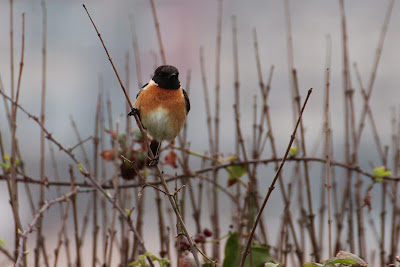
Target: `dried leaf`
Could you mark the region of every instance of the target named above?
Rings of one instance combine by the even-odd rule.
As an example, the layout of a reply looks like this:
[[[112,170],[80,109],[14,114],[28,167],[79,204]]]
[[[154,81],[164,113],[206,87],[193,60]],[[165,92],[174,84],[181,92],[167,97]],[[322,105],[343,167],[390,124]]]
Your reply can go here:
[[[112,150],[105,150],[101,152],[101,156],[104,160],[108,161],[112,161],[115,160],[116,156],[116,150],[114,149],[110,149]]]
[[[368,211],[371,212],[372,209],[371,200],[373,198],[372,194],[369,194],[368,192],[364,198],[364,205],[362,206],[366,206],[368,207]]]
[[[172,149],[165,157],[165,163],[173,167],[174,168],[178,168],[176,161],[177,159],[177,155]]]

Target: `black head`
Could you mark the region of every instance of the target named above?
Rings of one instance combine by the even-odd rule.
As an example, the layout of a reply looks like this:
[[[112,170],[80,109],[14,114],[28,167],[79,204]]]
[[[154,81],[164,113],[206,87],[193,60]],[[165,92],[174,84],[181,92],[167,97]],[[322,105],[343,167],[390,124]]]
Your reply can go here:
[[[179,77],[179,72],[177,68],[173,66],[169,65],[162,65],[155,70],[154,75],[152,79],[155,83],[157,83],[160,88],[167,89],[179,89],[180,87]]]

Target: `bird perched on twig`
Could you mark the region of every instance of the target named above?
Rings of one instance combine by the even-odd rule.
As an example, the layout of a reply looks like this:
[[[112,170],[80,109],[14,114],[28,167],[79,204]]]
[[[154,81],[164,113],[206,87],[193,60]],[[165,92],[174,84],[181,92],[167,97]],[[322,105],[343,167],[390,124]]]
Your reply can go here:
[[[179,133],[186,120],[187,115],[190,109],[190,102],[186,92],[181,86],[179,80],[179,72],[176,67],[169,65],[162,65],[156,69],[152,78],[146,85],[144,85],[137,95],[134,107],[128,115],[130,116],[137,114],[143,127],[152,138],[150,147],[155,158],[150,162],[150,166],[158,164],[159,155],[159,149],[163,140],[172,141]]]

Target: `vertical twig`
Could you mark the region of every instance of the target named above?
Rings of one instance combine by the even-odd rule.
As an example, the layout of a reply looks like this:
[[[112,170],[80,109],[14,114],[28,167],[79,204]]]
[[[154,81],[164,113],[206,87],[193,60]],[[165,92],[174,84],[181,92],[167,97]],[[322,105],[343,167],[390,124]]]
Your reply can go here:
[[[257,213],[260,209],[258,198],[258,189],[257,180],[255,174],[255,168],[253,172],[252,172],[247,164],[244,167],[246,168],[249,178],[249,183],[248,190],[245,202],[248,200],[248,205],[249,215],[247,215],[248,219],[248,229],[250,230],[252,225],[254,221],[254,210],[257,209]],[[246,162],[248,162],[248,159],[244,142],[243,136],[241,131],[239,114],[236,106],[234,104],[234,111],[236,123],[236,130],[238,135],[238,139],[244,160]],[[268,245],[267,235],[262,218],[260,218],[260,228],[262,233],[263,239],[264,244]]]
[[[344,103],[345,111],[344,109],[345,137],[345,158],[346,164],[351,165],[350,152],[350,126],[349,107],[348,98],[351,91],[351,86],[348,53],[348,49],[346,19],[344,5],[344,0],[339,0],[341,16],[342,35],[343,53],[343,81]],[[340,211],[337,217],[337,226],[335,248],[335,254],[341,249],[341,245],[340,238],[343,227],[343,221],[345,214],[346,209],[345,209],[347,202],[349,206],[348,210],[349,234],[348,240],[349,246],[350,251],[354,252],[353,224],[353,219],[352,202],[351,195],[352,181],[351,177],[352,175],[350,170],[346,170],[347,179],[346,188],[344,193],[343,193]]]
[[[232,20],[233,52],[233,57],[234,65],[233,63],[234,73],[234,103],[240,115],[240,93],[239,70],[238,48],[237,31],[237,23],[236,16],[232,16]],[[239,140],[238,133],[239,132],[235,131],[235,153],[238,158],[240,153],[239,146]],[[239,219],[234,219],[234,221],[240,237],[242,234],[242,226]],[[241,200],[241,185],[239,182],[236,186],[236,199]],[[241,207],[239,203],[236,207],[236,214],[241,214]]]
[[[308,161],[303,161],[304,172],[306,185],[306,189],[308,206],[309,231],[312,244],[313,248],[313,252],[316,262],[320,262],[320,252],[318,248],[318,244],[316,239],[314,219],[315,215],[313,211],[311,189],[311,187],[309,174]],[[300,100],[300,96],[297,79],[296,71],[297,70],[293,69],[293,75],[295,94],[295,100],[297,104],[298,114],[300,114],[301,109]],[[299,119],[301,120],[300,124],[300,128],[301,146],[303,156],[305,157],[307,156],[305,140],[304,127],[302,120],[303,119]]]
[[[234,73],[234,101],[240,115],[240,97],[239,93],[240,93],[239,72],[238,48],[237,39],[237,29],[236,16],[232,16],[232,23],[233,45],[233,57],[234,65],[233,63]],[[239,145],[237,133],[235,130],[235,153],[238,157],[239,153]]]
[[[154,0],[150,0],[151,7],[155,24],[156,32],[157,32],[157,36],[160,48],[160,53],[162,61],[162,65],[163,63],[165,65],[167,61],[166,60],[165,52],[163,46],[161,35],[160,26],[158,20],[158,19],[154,2]]]
[[[44,0],[42,0],[41,5],[43,14],[42,51],[42,84],[41,101],[41,105],[40,122],[45,126],[45,117],[46,95],[46,63],[47,25],[47,15],[46,6]],[[47,267],[47,254],[44,248],[44,237],[42,234],[42,228],[43,222],[41,217],[38,221],[38,226],[37,239],[35,251],[35,266],[39,266],[39,258],[40,254],[38,250],[43,249],[43,256],[45,260]],[[45,131],[41,130],[40,135],[40,177],[42,182],[46,181],[45,180],[45,137],[44,132]],[[45,198],[45,188],[43,183],[40,187],[40,194],[39,207],[43,206]]]
[[[99,89],[97,103],[96,107],[95,124],[95,129],[93,141],[93,156],[94,162],[93,173],[94,179],[98,180],[98,163],[99,157],[98,159],[99,151],[98,153],[99,145],[99,133],[100,115],[102,111],[102,107],[101,103],[102,99],[102,91],[100,86]],[[97,262],[97,253],[98,233],[99,229],[98,222],[98,203],[97,190],[94,189],[92,199],[93,197],[93,219],[92,224],[93,230],[92,228],[93,233],[92,240],[92,266],[95,267]]]
[[[17,170],[16,161],[17,147],[16,130],[17,126],[16,122],[18,97],[14,95],[14,88],[12,85],[12,97],[15,97],[15,102],[13,102],[11,110],[11,119],[10,123],[11,127],[11,163],[10,161],[11,182],[8,187],[10,198],[11,205],[15,223],[15,257],[17,257],[17,251],[19,244],[19,237],[18,230],[22,229],[21,220],[19,214],[18,187],[16,180]],[[22,17],[22,39],[20,68],[19,72],[17,92],[21,89],[20,88],[22,74],[24,58],[24,52],[25,18],[23,12]],[[10,34],[12,40],[13,38],[12,22],[13,6],[13,1],[10,1],[10,5],[11,27]],[[14,70],[13,55],[12,58],[11,66],[12,70],[12,81],[14,77],[13,68]],[[13,54],[13,41],[11,41],[11,54]],[[16,94],[19,95],[19,93]]]
[[[131,16],[130,15],[131,26],[132,38],[132,42],[133,46],[134,54],[136,69],[137,78],[138,84],[138,88],[140,88],[143,86],[142,75],[141,65],[139,49],[138,41],[136,33],[136,26],[134,22],[134,18]]]
[[[293,101],[293,105],[294,103],[295,97],[295,93],[294,82],[292,72],[294,68],[294,58],[293,45],[293,41],[291,25],[291,20],[290,9],[289,0],[285,0],[284,3],[285,16],[286,28],[287,48],[288,58],[288,70],[290,86],[289,86],[291,94]],[[297,116],[296,112],[298,110],[294,109],[292,110],[293,122],[294,124]],[[297,146],[298,142],[299,141],[295,140]]]
[[[161,195],[159,191],[157,190],[156,189],[155,200],[157,208],[158,221],[159,227],[160,247],[160,256],[163,257],[166,250],[165,245],[167,237],[168,238],[165,234],[165,229],[166,229],[163,211],[164,211],[163,208],[161,199]],[[157,177],[153,177],[156,179],[157,181]]]
[[[126,230],[125,220],[121,217],[119,217],[120,223],[120,232],[121,238],[120,257],[121,265],[124,266],[129,265],[128,258],[129,241],[128,234]],[[126,127],[125,132],[126,140],[126,144],[121,144],[122,150],[128,150],[132,144],[131,129],[131,122],[130,118],[126,117]],[[130,66],[129,62],[130,62],[129,52],[126,52],[125,72],[126,74],[126,85],[128,89],[128,96],[130,96]],[[119,196],[119,201],[121,206],[126,210],[128,207],[128,202],[130,199],[130,191],[124,190]],[[128,103],[126,103],[126,114],[130,112]],[[123,179],[122,183],[124,184],[125,182]]]
[[[200,62],[202,81],[203,85],[203,89],[205,100],[205,105],[206,113],[207,123],[210,151],[211,154],[214,155],[214,145],[213,138],[212,123],[211,119],[210,102],[209,98],[207,82],[205,69],[204,56],[204,50],[202,46],[200,49]]]
[[[59,203],[60,213],[60,217],[63,218],[63,222],[58,237],[59,242],[57,247],[54,252],[55,256],[54,263],[54,267],[56,267],[58,263],[59,251],[61,246],[63,242],[62,241],[63,235],[64,237],[64,241],[66,257],[67,265],[69,267],[71,266],[71,259],[69,247],[69,237],[66,222],[68,216],[69,210],[69,203],[71,202],[68,202],[64,210],[63,207],[62,203]],[[50,158],[51,158],[54,171],[54,176],[56,181],[59,181],[59,174],[57,164],[55,157],[54,150],[51,144],[51,142],[49,147],[50,153]],[[57,195],[61,195],[61,192],[60,187],[56,187],[56,191]]]
[[[219,151],[219,132],[220,110],[220,64],[221,56],[222,22],[222,13],[223,11],[222,0],[218,0],[218,16],[217,27],[216,48],[216,52],[215,73],[216,77],[215,82],[215,109],[214,128],[215,134],[214,153],[218,153]]]
[[[71,114],[70,117],[71,125],[75,133],[78,143],[82,143],[83,141],[78,130],[76,123]],[[85,164],[87,164],[86,165],[90,172],[92,170],[88,155],[87,154],[86,150],[82,144],[80,147],[80,149],[81,149]]]
[[[330,259],[332,256],[332,227],[331,204],[331,183],[330,179],[331,169],[331,151],[330,147],[331,141],[330,116],[330,108],[329,110],[330,100],[329,94],[330,88],[330,79],[331,45],[331,39],[328,35],[328,45],[326,63],[325,81],[326,85],[325,89],[325,112],[324,110],[325,116],[325,145],[326,167],[325,166],[326,174],[326,181],[327,195],[328,217],[328,248],[329,250],[328,253]]]
[[[77,267],[81,267],[81,239],[79,235],[78,215],[77,210],[76,196],[75,195],[71,197],[71,198],[73,213],[74,234],[75,239],[76,255],[76,263],[75,263]],[[74,189],[75,185],[74,186],[75,181],[75,177],[73,173],[73,166],[69,164],[69,171],[71,182],[71,189]]]
[[[393,182],[391,187],[392,191],[392,216],[391,229],[390,248],[390,252],[388,262],[390,264],[396,264],[396,258],[398,251],[397,252],[398,244],[398,235],[397,237],[398,229],[398,224],[399,218],[398,220],[399,215],[398,210],[398,182],[397,180]],[[395,109],[393,109],[392,128],[392,136],[393,158],[393,175],[398,176],[399,163],[400,159],[399,146],[399,134],[400,116],[398,116],[396,122],[396,114]]]
[[[220,108],[220,70],[221,50],[222,20],[223,4],[222,0],[218,0],[217,30],[216,41],[216,45],[215,78],[215,108],[214,115],[215,113],[214,122],[214,149],[213,151],[216,156],[219,152],[219,137]],[[213,209],[212,213],[213,223],[213,232],[215,237],[217,238],[220,236],[219,215],[219,210],[218,191],[214,186],[213,195]],[[213,258],[219,261],[220,257],[220,242],[218,239],[217,242],[213,243]],[[216,169],[213,173],[213,178],[216,184],[218,181],[218,172]],[[215,166],[215,163],[212,164]]]
[[[117,232],[115,228],[116,228],[117,212],[115,208],[112,212],[111,225],[108,231],[110,236],[109,249],[107,261],[107,266],[111,266],[112,258],[113,254],[115,237]],[[120,158],[116,157],[113,163],[114,164],[113,183],[114,194],[113,198],[116,202],[118,201],[118,197],[120,193],[119,186],[119,159]],[[116,127],[116,133],[118,137],[120,133],[119,130],[119,125],[120,120],[118,119],[117,118]],[[119,147],[119,142],[114,142],[114,146],[113,147],[115,151],[118,151]]]
[[[294,226],[293,219],[291,215],[290,206],[290,201],[283,182],[283,178],[281,174],[279,174],[279,185],[285,205],[284,213],[288,213],[288,220],[294,243],[296,248],[295,251],[299,259],[301,265],[304,263],[303,249],[304,247],[299,244],[298,240]],[[264,94],[264,90],[262,91],[263,97],[263,104],[265,112],[265,117],[269,133],[272,155],[273,158],[277,158],[277,151],[272,127],[271,118],[267,101],[270,85],[272,80],[272,76],[274,68],[273,65],[270,70],[270,74],[268,82],[266,89]],[[279,167],[279,163],[275,161],[275,171],[277,171]]]
[[[13,28],[13,0],[10,0],[10,68],[11,92],[11,98],[14,99],[15,92],[14,79],[14,40],[13,33],[14,35]]]

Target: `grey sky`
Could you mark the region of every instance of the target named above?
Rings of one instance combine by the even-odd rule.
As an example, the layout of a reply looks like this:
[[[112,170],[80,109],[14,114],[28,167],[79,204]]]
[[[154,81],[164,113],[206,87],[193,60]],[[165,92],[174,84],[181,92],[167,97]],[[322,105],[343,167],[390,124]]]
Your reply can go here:
[[[115,115],[123,112],[121,108],[125,102],[115,77],[98,39],[79,1],[48,1],[47,6],[48,13],[47,122],[50,129],[59,137],[68,142],[73,142],[73,137],[65,129],[69,114],[73,115],[82,129],[92,120],[99,74],[103,75],[106,92],[111,93]],[[292,122],[288,103],[289,89],[283,3],[279,1],[225,1],[224,6],[221,73],[222,77],[222,114],[231,114],[233,77],[232,52],[231,15],[237,15],[239,46],[240,74],[242,105],[242,119],[251,114],[251,106],[253,95],[258,94],[257,77],[252,40],[252,27],[257,28],[262,66],[265,80],[271,64],[275,65],[271,97],[271,108],[280,119],[275,121],[276,131],[286,131]],[[295,66],[298,70],[301,91],[303,95],[309,87],[315,88],[306,121],[313,122],[320,120],[320,116],[326,43],[326,35],[330,34],[332,38],[332,107],[334,114],[340,114],[342,98],[341,77],[341,41],[339,7],[337,2],[305,1],[292,1],[291,8]],[[157,7],[168,63],[176,65],[180,69],[182,83],[186,84],[185,74],[189,68],[192,72],[191,97],[195,99],[189,121],[204,121],[204,108],[202,87],[199,71],[199,47],[203,46],[205,50],[209,90],[214,90],[215,68],[216,1],[160,1]],[[136,93],[137,85],[133,62],[129,16],[133,16],[137,27],[143,72],[143,81],[147,80],[160,60],[156,64],[151,53],[159,51],[151,12],[148,1],[87,1],[87,5],[107,45],[120,73],[124,77],[125,54],[129,51],[131,58],[131,91]],[[41,16],[40,1],[15,1],[15,61],[17,73],[20,55],[21,12],[26,12],[26,40],[25,63],[22,82],[21,103],[34,113],[38,113],[41,78]],[[348,20],[350,60],[358,64],[365,87],[369,78],[379,34],[388,2],[365,1],[362,5],[355,1],[346,1],[346,12]],[[398,76],[396,72],[399,62],[398,43],[399,7],[395,5],[375,85],[372,104],[378,118],[388,118],[388,107],[396,105],[400,95],[396,87]],[[9,91],[9,30],[8,1],[2,1],[0,11],[1,17],[0,70],[5,88]],[[221,127],[229,135],[232,123],[228,115]],[[334,116],[335,129],[340,133],[341,116]],[[379,127],[386,127],[390,124],[385,120],[377,120]],[[193,144],[205,141],[196,137],[192,139]],[[21,133],[25,127],[33,127],[28,123],[20,126]],[[353,84],[358,90],[358,82],[353,78]],[[288,123],[282,123],[282,117],[287,118]]]
[[[48,24],[47,63],[47,91],[46,126],[61,143],[72,146],[77,142],[70,126],[69,115],[74,116],[83,137],[92,136],[99,73],[103,76],[105,92],[111,96],[114,119],[125,112],[125,99],[99,40],[83,8],[81,1],[49,1],[47,3]],[[274,129],[280,151],[287,145],[292,128],[292,115],[289,90],[286,35],[283,1],[253,1],[225,0],[224,4],[221,67],[221,114],[223,118],[221,122],[222,150],[226,155],[234,152],[234,124],[232,108],[233,98],[233,82],[231,16],[236,14],[238,27],[241,97],[241,116],[243,129],[251,129],[253,96],[259,94],[256,65],[254,54],[252,28],[257,29],[262,68],[265,82],[271,65],[275,65],[270,101]],[[336,145],[342,144],[343,132],[342,50],[339,5],[338,1],[307,0],[303,1],[291,1],[290,6],[294,48],[294,64],[298,71],[301,93],[303,97],[312,86],[314,91],[304,117],[309,143],[314,143],[320,133],[322,118],[324,87],[324,70],[326,51],[326,35],[330,35],[332,40],[331,97],[332,126]],[[189,136],[193,150],[201,152],[208,146],[199,59],[199,47],[204,47],[209,89],[212,96],[215,85],[215,56],[217,1],[205,0],[200,1],[188,0],[175,1],[165,0],[155,0],[168,64],[176,65],[180,71],[181,82],[185,86],[187,70],[191,70],[190,96],[192,107],[188,120]],[[159,55],[155,63],[153,52],[160,53],[149,1],[93,1],[85,3],[103,37],[120,74],[125,82],[125,54],[130,53],[130,90],[133,97],[138,89],[133,54],[129,16],[133,17],[136,25],[144,83],[148,80],[156,65],[161,63]],[[40,108],[41,73],[41,51],[42,17],[40,1],[16,0],[14,14],[15,66],[16,80],[19,66],[21,39],[21,13],[26,12],[26,45],[20,104],[34,114],[39,114]],[[390,143],[390,107],[398,107],[400,98],[399,81],[400,5],[395,3],[371,99],[371,104],[384,145]],[[364,86],[368,84],[379,36],[389,1],[345,1],[349,41],[350,61],[358,64]],[[39,127],[20,112],[17,135],[33,177],[37,175]],[[9,1],[2,0],[0,4],[0,73],[6,92],[10,93],[9,42]],[[371,135],[368,124],[361,150],[369,152],[365,159],[376,161],[375,147],[370,148]],[[0,104],[0,128],[4,137],[6,149],[10,149],[8,125],[4,115],[3,104]],[[362,106],[358,82],[352,74],[352,83],[356,90],[356,118],[358,122]],[[1,210],[8,210],[7,199],[5,195],[1,199]],[[244,130],[245,140],[250,141],[251,132]]]

